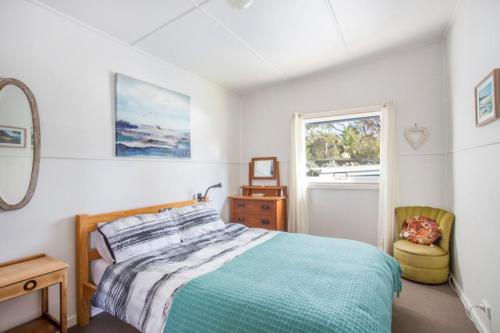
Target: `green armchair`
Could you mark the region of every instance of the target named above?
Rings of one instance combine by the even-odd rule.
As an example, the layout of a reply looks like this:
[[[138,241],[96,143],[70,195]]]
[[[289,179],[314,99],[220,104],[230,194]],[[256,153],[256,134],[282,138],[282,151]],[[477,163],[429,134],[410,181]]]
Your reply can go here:
[[[449,248],[451,232],[455,217],[453,213],[438,208],[414,206],[416,207],[400,207],[395,209],[395,218],[398,229],[398,239],[394,244],[393,252],[395,257],[399,262],[403,272],[403,277],[413,281],[430,284],[438,284],[447,282],[449,271]],[[426,216],[435,219],[441,230],[442,236],[438,244],[432,247],[427,245],[416,244],[400,237],[400,233],[404,222],[408,218],[415,216]]]

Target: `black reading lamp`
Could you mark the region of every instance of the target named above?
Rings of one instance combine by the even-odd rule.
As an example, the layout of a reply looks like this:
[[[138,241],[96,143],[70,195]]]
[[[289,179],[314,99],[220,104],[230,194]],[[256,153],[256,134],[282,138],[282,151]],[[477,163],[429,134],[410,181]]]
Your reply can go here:
[[[200,193],[197,194],[197,198],[198,202],[204,202],[210,189],[215,188],[222,188],[222,184],[221,183],[217,183],[219,184],[212,185],[209,187],[207,189],[204,195],[202,197],[202,194]]]

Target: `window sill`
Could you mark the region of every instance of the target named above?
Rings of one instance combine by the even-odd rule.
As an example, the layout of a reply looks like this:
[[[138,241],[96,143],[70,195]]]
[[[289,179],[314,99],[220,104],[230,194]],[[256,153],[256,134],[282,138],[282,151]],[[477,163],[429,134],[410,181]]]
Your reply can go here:
[[[347,190],[379,190],[379,182],[355,182],[339,181],[337,182],[308,182],[308,189],[326,189]]]

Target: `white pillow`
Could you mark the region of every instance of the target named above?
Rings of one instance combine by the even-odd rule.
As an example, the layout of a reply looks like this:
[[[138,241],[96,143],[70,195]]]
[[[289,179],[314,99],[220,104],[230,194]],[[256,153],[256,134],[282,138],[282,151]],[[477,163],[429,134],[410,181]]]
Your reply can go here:
[[[100,232],[96,232],[96,248],[101,257],[101,258],[110,263],[111,263],[115,262],[105,242],[105,240],[103,236]]]
[[[200,203],[194,205],[171,209],[170,212],[173,219],[178,226],[180,235],[182,241],[204,235],[212,231],[221,229],[225,227],[225,223],[221,219],[218,213],[207,203]]]
[[[99,252],[104,259],[116,263],[124,261],[130,258],[156,250],[178,244],[181,242],[177,224],[173,221],[169,211],[165,211],[157,214],[145,214],[127,217],[116,220],[112,222],[98,224],[97,230],[101,235],[103,241],[96,244]],[[103,247],[107,248],[107,254]]]

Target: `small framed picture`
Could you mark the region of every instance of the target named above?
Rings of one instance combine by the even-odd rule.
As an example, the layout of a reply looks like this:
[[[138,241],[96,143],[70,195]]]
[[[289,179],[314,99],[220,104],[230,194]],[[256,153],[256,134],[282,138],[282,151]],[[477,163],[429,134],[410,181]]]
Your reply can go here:
[[[25,148],[26,146],[26,129],[22,128],[7,126],[0,126],[0,147],[4,147]]]
[[[495,69],[476,86],[475,91],[475,102],[476,122],[476,126],[483,126],[495,120],[500,117],[500,69]]]

